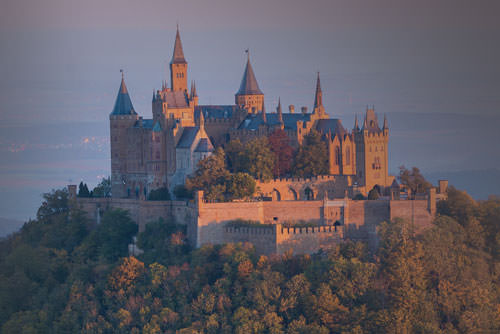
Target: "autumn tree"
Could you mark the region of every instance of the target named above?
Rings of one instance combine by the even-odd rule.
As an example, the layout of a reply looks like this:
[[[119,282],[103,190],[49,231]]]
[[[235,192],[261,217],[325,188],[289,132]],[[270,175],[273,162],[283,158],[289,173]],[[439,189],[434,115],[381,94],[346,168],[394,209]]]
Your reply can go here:
[[[417,194],[421,193],[425,193],[432,185],[426,180],[417,167],[413,167],[410,171],[404,166],[400,166],[400,172],[398,178],[401,184],[407,187],[410,191],[413,198]]]
[[[280,129],[277,129],[269,135],[268,139],[271,149],[275,156],[275,161],[273,173],[275,178],[281,177],[286,175],[290,172],[292,164],[293,158],[293,148],[290,144],[290,139],[284,130]]]

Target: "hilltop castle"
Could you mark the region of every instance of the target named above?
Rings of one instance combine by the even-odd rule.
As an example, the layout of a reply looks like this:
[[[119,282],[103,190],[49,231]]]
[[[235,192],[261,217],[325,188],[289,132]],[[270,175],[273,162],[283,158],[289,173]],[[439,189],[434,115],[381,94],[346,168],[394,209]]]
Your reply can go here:
[[[302,144],[303,138],[312,130],[319,131],[328,148],[329,173],[335,180],[327,191],[330,196],[343,196],[346,190],[352,195],[359,192],[365,194],[376,185],[386,188],[393,183],[394,177],[388,175],[388,149],[389,129],[386,117],[381,127],[373,108],[367,109],[361,127],[356,119],[352,131],[345,129],[340,119],[330,118],[323,104],[320,78],[318,73],[312,112],[308,112],[306,106],[296,113],[294,105],[290,105],[287,112],[283,112],[280,99],[275,112],[267,113],[265,109],[264,94],[260,89],[248,55],[240,87],[235,95],[235,105],[199,105],[196,86],[193,80],[188,91],[188,63],[185,58],[180,35],[177,28],[172,59],[170,63],[170,86],[163,82],[161,89],[154,91],[152,97],[152,119],[146,119],[138,115],[134,108],[122,74],[122,80],[113,110],[110,115],[112,196],[116,198],[146,198],[150,190],[166,187],[172,190],[176,185],[183,184],[185,180],[196,168],[198,161],[211,154],[215,147],[223,145],[234,138],[242,142],[270,134],[277,129],[282,129],[289,136],[292,146],[297,147]],[[263,195],[270,195],[277,199],[301,199],[300,190],[292,188],[283,194],[274,186],[263,186],[271,189]],[[316,198],[324,196],[313,184],[306,196]]]
[[[199,105],[196,87],[193,81],[188,93],[188,64],[184,56],[179,31],[177,31],[170,68],[170,87],[164,82],[159,90],[152,92],[152,119],[143,119],[135,111],[123,77],[113,110],[110,116],[112,198],[77,198],[76,185],[68,186],[70,198],[98,224],[103,210],[118,208],[127,210],[143,231],[147,223],[161,218],[170,219],[187,226],[187,236],[192,246],[233,242],[251,242],[259,253],[266,254],[292,252],[296,254],[313,253],[347,239],[368,241],[373,246],[377,241],[377,227],[380,222],[400,218],[408,220],[417,230],[429,227],[436,214],[436,201],[446,197],[448,181],[440,181],[438,188],[430,188],[427,193],[410,198],[400,195],[404,193],[393,177],[388,175],[388,148],[389,128],[385,117],[381,128],[374,109],[367,109],[361,128],[356,118],[352,131],[346,130],[339,119],[330,118],[323,105],[320,79],[318,74],[312,112],[308,114],[306,106],[297,113],[291,105],[287,114],[283,112],[280,99],[275,113],[265,112],[264,95],[260,89],[248,57],[241,84],[236,94],[234,105]],[[198,191],[193,201],[150,201],[147,196],[151,190],[166,187],[171,190],[193,172],[198,162],[232,139],[245,141],[271,134],[276,128],[285,131],[294,147],[301,145],[305,135],[314,130],[320,133],[328,148],[328,174],[305,179],[297,178],[278,179],[257,183],[260,200],[209,203],[204,198],[202,191]],[[356,194],[365,194],[375,186],[382,190],[382,196],[377,200],[354,200]],[[261,224],[239,225],[234,223],[241,219],[255,221]]]

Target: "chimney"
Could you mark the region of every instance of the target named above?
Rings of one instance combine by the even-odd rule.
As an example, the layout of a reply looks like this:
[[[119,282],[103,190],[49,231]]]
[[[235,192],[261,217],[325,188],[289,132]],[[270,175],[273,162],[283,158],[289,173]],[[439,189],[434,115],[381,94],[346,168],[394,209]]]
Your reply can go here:
[[[292,115],[294,113],[295,109],[294,105],[289,105],[289,111]]]
[[[305,106],[303,106],[302,108],[301,106],[301,111],[303,114],[307,114],[307,109],[309,109]]]

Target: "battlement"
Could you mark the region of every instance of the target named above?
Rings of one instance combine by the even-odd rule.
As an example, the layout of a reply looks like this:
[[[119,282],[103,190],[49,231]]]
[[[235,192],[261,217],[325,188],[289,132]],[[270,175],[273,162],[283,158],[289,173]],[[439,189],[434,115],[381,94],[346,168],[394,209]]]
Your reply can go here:
[[[327,226],[320,226],[298,227],[283,227],[279,230],[280,234],[286,235],[295,234],[307,234],[330,233],[337,233],[342,234],[342,228],[338,226],[335,226],[329,225]]]
[[[317,176],[308,178],[275,178],[271,180],[267,181],[258,181],[258,183],[309,183],[321,181],[335,181],[337,177],[334,175],[321,175]]]

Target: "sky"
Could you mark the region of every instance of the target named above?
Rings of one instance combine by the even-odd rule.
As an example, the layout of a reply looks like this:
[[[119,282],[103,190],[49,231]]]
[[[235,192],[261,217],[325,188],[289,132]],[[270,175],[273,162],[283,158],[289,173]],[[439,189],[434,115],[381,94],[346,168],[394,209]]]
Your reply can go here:
[[[416,1],[254,0],[250,1],[224,0],[144,1],[0,0],[0,217],[24,220],[34,216],[43,192],[82,180],[92,185],[110,173],[108,116],[113,106],[120,80],[119,69],[124,69],[126,82],[135,108],[143,117],[151,117],[151,93],[168,77],[167,66],[172,54],[176,25],[179,25],[185,54],[189,67],[188,80],[196,80],[200,104],[232,104],[240,82],[246,60],[245,49],[250,49],[252,63],[269,112],[275,109],[279,96],[284,105],[307,106],[312,109],[316,72],[320,71],[325,108],[332,117],[341,119],[345,127],[352,128],[355,113],[361,116],[367,105],[374,105],[379,117],[388,116],[390,128],[390,170],[396,174],[400,165],[416,166],[436,178],[469,171],[488,177],[491,188],[468,189],[479,197],[496,191],[494,185],[500,185],[500,130],[500,1]]]

